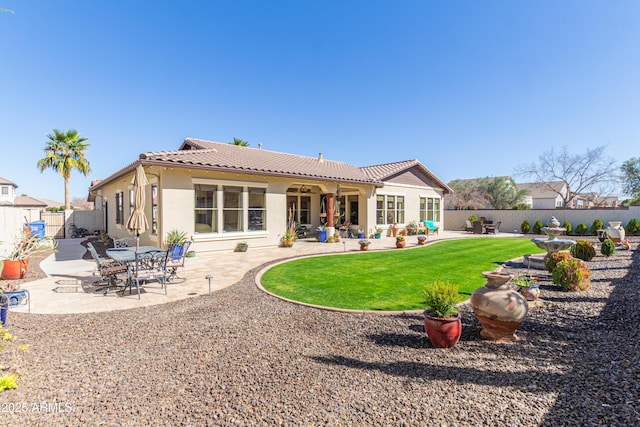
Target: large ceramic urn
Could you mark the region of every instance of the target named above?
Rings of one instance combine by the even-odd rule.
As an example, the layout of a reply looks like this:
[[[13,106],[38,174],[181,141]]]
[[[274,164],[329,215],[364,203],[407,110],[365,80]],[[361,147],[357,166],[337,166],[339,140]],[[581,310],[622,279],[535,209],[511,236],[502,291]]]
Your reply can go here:
[[[526,299],[507,284],[514,276],[510,274],[499,272],[482,272],[483,276],[488,280],[485,286],[473,292],[470,302],[476,317],[482,325],[481,337],[494,341],[512,341],[517,339],[515,332],[528,312],[528,304]]]
[[[609,225],[606,230],[608,238],[614,242],[619,243],[623,241],[625,237],[625,229],[621,226],[621,222],[618,221],[608,222]]]

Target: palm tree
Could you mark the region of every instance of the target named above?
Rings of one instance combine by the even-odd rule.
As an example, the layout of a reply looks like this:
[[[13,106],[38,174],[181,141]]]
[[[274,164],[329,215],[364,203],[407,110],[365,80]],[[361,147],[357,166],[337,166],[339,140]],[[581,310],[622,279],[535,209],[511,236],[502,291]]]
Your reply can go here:
[[[89,138],[81,137],[76,130],[66,130],[64,133],[57,129],[53,129],[53,134],[47,135],[48,140],[44,149],[46,156],[37,162],[38,167],[41,172],[48,168],[55,170],[63,177],[65,189],[65,210],[70,210],[69,178],[72,170],[76,169],[87,176],[90,171],[90,166],[88,161],[85,156],[84,152],[90,145],[84,142]]]
[[[234,145],[239,146],[249,146],[249,142],[239,138],[235,138],[234,136],[233,142],[230,142],[228,143]]]

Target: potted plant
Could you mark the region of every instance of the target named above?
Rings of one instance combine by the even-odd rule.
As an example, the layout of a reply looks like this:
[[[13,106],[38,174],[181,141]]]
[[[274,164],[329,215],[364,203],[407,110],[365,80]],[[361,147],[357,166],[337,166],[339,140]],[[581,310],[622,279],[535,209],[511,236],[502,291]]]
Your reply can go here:
[[[427,236],[425,235],[419,235],[418,234],[417,239],[419,245],[423,245],[426,244],[427,240]]]
[[[374,238],[378,239],[381,238],[382,228],[376,228],[376,231],[374,235]]]
[[[173,260],[179,260],[181,257],[184,245],[187,240],[187,233],[180,230],[174,229],[168,232],[166,238],[166,243],[168,247],[173,247],[173,253],[169,255],[171,255]]]
[[[513,279],[513,281],[518,287],[518,292],[524,296],[528,301],[534,301],[539,297],[540,291],[538,283],[529,276],[521,276]]]
[[[368,251],[369,249],[370,241],[365,239],[361,239],[363,240],[359,240],[360,250],[363,251]]]
[[[429,339],[434,346],[445,348],[455,347],[461,335],[462,328],[461,319],[456,306],[458,299],[458,286],[440,281],[435,281],[424,289],[425,303],[424,319],[425,331]]]
[[[337,230],[335,230],[333,237],[335,242],[337,243],[340,242],[340,237],[341,239],[340,232]]]
[[[364,229],[360,228],[358,228],[358,237],[359,239],[363,239],[365,238],[365,234]]]
[[[45,242],[40,241],[39,235],[33,235],[29,229],[23,229],[19,236],[17,237],[12,250],[7,255],[3,263],[1,278],[7,280],[23,279],[27,273],[28,267],[29,257],[35,253],[48,248],[50,246],[46,242],[53,241],[55,246],[55,241],[51,239],[46,240]]]
[[[327,238],[326,226],[325,225],[321,225],[317,227],[317,238],[318,242],[326,242]]]
[[[196,256],[196,252],[191,250],[186,252],[185,257],[190,258],[194,258]]]
[[[246,252],[248,248],[248,243],[245,241],[238,241],[234,250],[236,252]]]
[[[399,248],[404,248],[406,245],[406,241],[404,236],[403,235],[399,235],[397,236],[396,237],[396,247]]]

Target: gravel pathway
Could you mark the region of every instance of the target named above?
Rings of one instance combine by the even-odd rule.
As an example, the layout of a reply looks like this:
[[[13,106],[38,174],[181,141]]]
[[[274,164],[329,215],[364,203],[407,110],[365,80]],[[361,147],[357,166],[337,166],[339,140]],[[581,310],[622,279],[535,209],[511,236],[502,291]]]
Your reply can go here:
[[[463,307],[463,336],[455,349],[434,349],[424,334],[422,315],[369,315],[337,313],[293,305],[269,296],[256,289],[253,279],[258,270],[250,271],[240,283],[212,294],[164,305],[117,312],[71,315],[30,315],[11,312],[11,330],[22,342],[31,344],[19,389],[3,393],[0,424],[58,426],[295,425],[317,425],[556,426],[640,426],[639,256],[639,251],[618,251],[612,259],[599,256],[589,264],[593,272],[591,289],[580,293],[561,293],[547,281],[542,284],[543,307],[533,307],[519,330],[520,341],[500,345],[479,339],[480,325],[467,307]],[[517,273],[527,272],[517,266],[507,267]]]

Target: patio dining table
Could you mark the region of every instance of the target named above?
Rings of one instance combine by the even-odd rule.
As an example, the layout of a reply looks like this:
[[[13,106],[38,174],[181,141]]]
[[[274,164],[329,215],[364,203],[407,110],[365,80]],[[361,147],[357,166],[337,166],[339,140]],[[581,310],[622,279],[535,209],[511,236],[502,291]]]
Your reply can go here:
[[[106,254],[110,259],[121,262],[130,263],[135,261],[136,247],[127,247],[125,248],[112,248],[106,250]],[[154,251],[162,251],[163,249],[158,247],[150,246],[140,246],[137,250],[138,253],[146,253]]]

